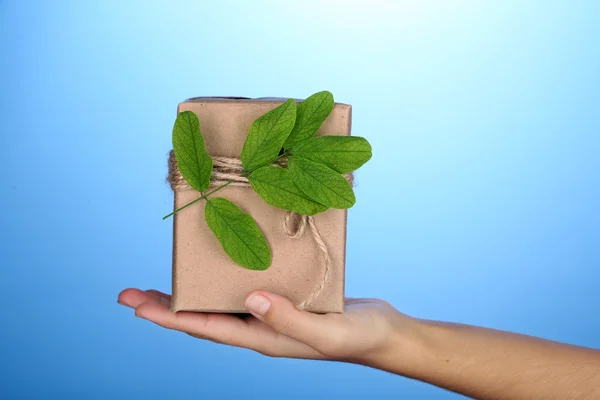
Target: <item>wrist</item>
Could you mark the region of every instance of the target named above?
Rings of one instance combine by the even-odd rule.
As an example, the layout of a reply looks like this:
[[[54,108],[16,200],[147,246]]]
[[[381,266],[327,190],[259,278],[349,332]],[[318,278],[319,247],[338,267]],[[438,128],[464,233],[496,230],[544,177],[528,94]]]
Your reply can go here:
[[[430,327],[422,320],[405,315],[398,312],[391,320],[389,331],[381,347],[376,351],[372,352],[362,359],[360,363],[367,366],[383,370],[404,376],[413,378],[418,376],[419,372],[427,361],[427,354],[429,353],[428,336],[430,336]]]

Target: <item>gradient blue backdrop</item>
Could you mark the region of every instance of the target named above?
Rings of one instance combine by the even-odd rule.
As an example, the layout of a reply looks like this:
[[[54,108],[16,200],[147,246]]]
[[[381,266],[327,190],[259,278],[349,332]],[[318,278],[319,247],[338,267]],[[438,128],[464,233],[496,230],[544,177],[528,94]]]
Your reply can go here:
[[[354,105],[354,134],[368,137],[374,148],[374,159],[358,173],[357,204],[349,213],[347,295],[384,297],[404,312],[421,317],[457,321],[516,331],[581,345],[600,347],[600,116],[600,8],[597,1],[260,1],[93,1],[0,1],[2,184],[1,292],[3,297],[0,338],[0,394],[4,397],[32,396],[38,398],[342,399],[455,398],[459,396],[403,378],[358,366],[266,358],[250,351],[220,346],[156,327],[116,304],[117,293],[127,286],[170,290],[171,224],[160,219],[171,207],[172,196],[164,180],[176,104],[189,96],[216,95],[304,97],[322,89],[332,90],[337,100]]]

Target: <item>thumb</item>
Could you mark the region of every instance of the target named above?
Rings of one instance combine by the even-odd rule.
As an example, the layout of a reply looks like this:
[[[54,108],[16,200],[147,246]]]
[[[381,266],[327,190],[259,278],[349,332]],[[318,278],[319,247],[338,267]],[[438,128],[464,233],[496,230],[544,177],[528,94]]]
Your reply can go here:
[[[290,300],[275,294],[263,291],[256,291],[249,294],[245,302],[245,306],[250,313],[270,327],[277,333],[288,337],[313,347],[320,347],[327,344],[329,334],[333,333],[331,327],[324,325],[327,316],[312,313],[297,309]]]

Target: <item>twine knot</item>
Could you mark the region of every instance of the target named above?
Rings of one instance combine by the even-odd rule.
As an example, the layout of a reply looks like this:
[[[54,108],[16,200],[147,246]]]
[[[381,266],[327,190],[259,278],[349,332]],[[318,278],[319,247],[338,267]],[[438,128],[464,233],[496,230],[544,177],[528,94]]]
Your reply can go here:
[[[292,239],[296,239],[302,236],[308,227],[312,235],[314,241],[323,259],[324,267],[323,275],[317,286],[305,300],[295,306],[299,309],[304,309],[320,295],[329,280],[331,269],[331,262],[328,248],[318,229],[313,216],[302,215],[294,212],[288,211],[285,216],[282,228],[284,233]],[[226,184],[239,187],[251,187],[247,177],[243,176],[245,171],[243,167],[240,159],[230,157],[214,156],[210,156],[213,160],[213,169],[210,181],[210,187],[220,186]],[[175,155],[172,149],[169,154],[168,165],[169,171],[167,180],[170,186],[173,191],[186,190],[192,189],[185,180],[178,169]],[[275,161],[274,165],[285,167],[288,162],[284,159]],[[353,174],[343,174],[351,185],[353,184]]]

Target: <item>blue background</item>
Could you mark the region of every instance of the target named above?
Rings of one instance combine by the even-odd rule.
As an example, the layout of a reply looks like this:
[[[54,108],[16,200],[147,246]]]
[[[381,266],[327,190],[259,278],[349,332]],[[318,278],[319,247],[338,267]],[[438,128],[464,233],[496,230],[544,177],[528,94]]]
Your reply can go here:
[[[358,172],[357,204],[349,213],[347,295],[382,297],[410,315],[500,328],[600,348],[600,210],[600,8],[597,1],[363,1],[246,1],[129,1],[65,2],[0,0],[2,193],[2,275],[0,289],[4,299],[0,336],[0,394],[7,397],[72,398],[301,398],[447,399],[460,397],[424,384],[359,366],[266,358],[250,351],[224,347],[158,328],[115,303],[119,291],[127,286],[170,290],[171,224],[160,219],[171,207],[172,196],[164,180],[176,105],[186,97],[208,95],[305,97],[324,88],[333,92],[338,101],[353,104],[353,134],[366,136],[374,147],[374,159]]]

